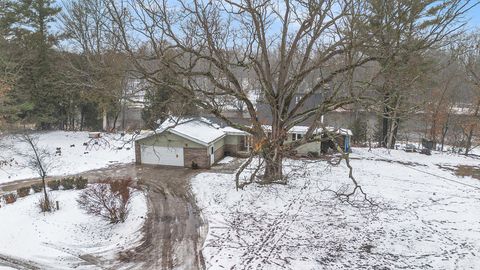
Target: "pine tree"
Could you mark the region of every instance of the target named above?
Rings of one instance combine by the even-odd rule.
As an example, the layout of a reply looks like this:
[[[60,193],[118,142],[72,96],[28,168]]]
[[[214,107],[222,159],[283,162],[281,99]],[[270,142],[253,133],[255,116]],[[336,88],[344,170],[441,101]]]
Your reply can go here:
[[[48,128],[57,122],[61,93],[56,87],[55,80],[56,80],[53,62],[55,53],[52,48],[57,40],[55,36],[49,33],[49,25],[53,22],[60,9],[54,6],[54,0],[19,0],[21,1],[9,2],[8,21],[3,22],[4,25],[9,27],[9,32],[12,36],[11,40],[18,46],[18,58],[22,58],[23,63],[19,78],[14,89],[10,94],[12,108],[15,109],[17,117],[28,122],[35,122],[39,128]]]

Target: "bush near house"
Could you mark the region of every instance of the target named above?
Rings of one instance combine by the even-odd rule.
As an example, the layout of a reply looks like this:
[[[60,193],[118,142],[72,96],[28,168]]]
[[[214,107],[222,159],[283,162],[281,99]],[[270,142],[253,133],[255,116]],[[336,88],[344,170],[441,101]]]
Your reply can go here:
[[[81,176],[76,178],[75,179],[75,183],[74,181],[75,187],[75,188],[80,190],[81,189],[85,189],[87,187],[88,183],[88,179],[85,178]]]
[[[32,184],[31,187],[34,191],[36,193],[41,192],[43,189],[43,184],[39,183],[35,184]]]
[[[47,181],[47,186],[52,190],[59,190],[61,184],[60,180],[52,180],[48,182]]]
[[[75,186],[75,179],[72,177],[66,177],[68,178],[63,178],[61,181],[61,185],[62,185],[64,190],[70,190],[74,188]]]
[[[5,201],[6,204],[10,204],[15,202],[17,199],[17,195],[14,194],[14,193],[11,193],[3,195],[3,197]]]
[[[30,193],[30,186],[26,187],[22,187],[17,189],[17,195],[20,197],[25,197],[29,195]]]

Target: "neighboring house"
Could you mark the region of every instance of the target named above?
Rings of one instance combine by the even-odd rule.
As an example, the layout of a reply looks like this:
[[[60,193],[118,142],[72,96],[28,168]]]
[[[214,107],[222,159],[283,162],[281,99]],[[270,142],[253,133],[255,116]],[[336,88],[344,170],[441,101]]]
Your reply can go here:
[[[248,156],[252,140],[251,135],[243,131],[224,125],[220,121],[213,119],[208,119],[203,118],[194,118],[177,121],[169,120],[161,124],[157,130],[142,135],[137,138],[135,142],[135,155],[137,164],[165,165],[168,166],[191,167],[208,168],[227,155],[234,156]],[[320,154],[325,147],[325,143],[313,142],[301,146],[297,148],[297,153],[301,155],[311,154],[313,152]],[[337,141],[345,151],[349,151],[349,143],[351,131],[342,129],[338,130],[331,129],[330,131],[339,136]],[[288,141],[300,139],[306,134],[308,127],[296,126],[288,131],[289,137]],[[317,129],[315,133],[322,137],[323,133],[321,129]],[[264,126],[265,129],[268,133],[269,126]]]
[[[260,121],[265,124],[270,124],[272,121],[271,107],[263,99],[259,99],[256,105],[256,109],[257,109]],[[313,94],[305,100],[304,104],[299,109],[298,113],[301,113],[316,107],[322,102],[322,93],[318,92]],[[289,109],[292,110],[303,97],[305,95],[302,93],[298,93],[293,96],[293,100],[291,105]],[[311,125],[311,120],[307,120],[300,124],[305,125]]]
[[[350,142],[352,134],[351,130],[341,128],[339,129],[331,127],[326,127],[327,131],[333,136],[336,142],[335,143],[330,139],[325,131],[321,128],[318,128],[312,133],[319,136],[319,138],[322,138],[322,141],[317,141],[304,144],[296,148],[295,151],[297,154],[302,156],[307,155],[319,155],[323,153],[327,153],[330,151],[337,152],[336,145],[337,145],[345,152],[350,152]],[[310,127],[304,126],[293,126],[287,133],[287,143],[302,139],[306,134],[309,128]],[[267,125],[263,126],[266,131],[271,130],[271,126]]]

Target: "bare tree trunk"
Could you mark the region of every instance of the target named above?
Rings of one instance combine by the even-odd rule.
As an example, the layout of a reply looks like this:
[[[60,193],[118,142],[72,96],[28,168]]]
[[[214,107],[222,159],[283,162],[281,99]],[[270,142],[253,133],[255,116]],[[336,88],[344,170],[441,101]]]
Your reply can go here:
[[[39,148],[38,150],[38,145],[36,140],[31,137],[27,134],[23,134],[25,135],[22,135],[21,139],[29,145],[33,153],[29,158],[33,160],[34,160],[34,169],[35,169],[39,172],[39,176],[41,176],[43,187],[44,195],[44,199],[45,201],[42,209],[45,211],[51,211],[50,204],[47,191],[46,190],[47,186],[46,185],[45,179],[47,175],[47,170],[45,167],[45,159],[44,155],[41,154]]]
[[[49,212],[51,209],[50,203],[48,195],[46,188],[47,187],[45,179],[45,175],[43,175],[42,178],[42,182],[44,194],[45,204],[45,209],[48,209]]]
[[[83,131],[83,129],[85,118],[84,120],[85,116],[85,112],[83,106],[80,111],[80,128],[79,126],[80,131]]]
[[[389,124],[390,114],[390,110],[388,106],[389,94],[385,92],[384,97],[383,111],[382,120],[382,134],[380,143],[381,147],[387,147],[388,136],[389,132]]]
[[[476,127],[476,123],[472,123],[469,128],[469,132],[468,132],[466,145],[465,152],[466,157],[469,153],[472,147],[472,140],[474,131]],[[477,102],[473,116],[474,119],[477,118],[479,116],[480,108],[480,98]]]
[[[390,119],[391,124],[390,129],[388,141],[387,146],[387,148],[392,149],[396,148],[395,147],[396,140],[398,129],[399,120],[396,116],[396,114],[395,112],[393,119]]]
[[[283,178],[283,174],[282,169],[284,150],[282,149],[283,145],[286,138],[286,133],[281,122],[280,111],[278,108],[272,108],[272,128],[270,136],[267,140],[268,144],[264,146],[263,158],[265,159],[265,168],[264,181],[268,183],[276,181],[281,181]]]
[[[267,151],[264,155],[265,163],[265,169],[264,182],[269,183],[276,181],[280,181],[281,182],[283,178],[283,172],[282,168],[283,160],[283,155],[282,150],[278,147],[273,146],[272,148]]]
[[[396,137],[398,130],[399,118],[398,113],[401,97],[397,97],[395,101],[395,108],[391,111],[393,111],[393,115],[392,115],[390,120],[389,135],[387,143],[387,148],[392,149],[394,148],[395,140],[396,142]]]
[[[113,120],[113,124],[110,130],[111,131],[115,130],[116,129],[116,125],[120,114],[120,112],[117,112],[114,117]]]
[[[441,150],[443,153],[444,148],[444,144],[446,135],[448,131],[448,125],[444,125],[443,130],[442,128],[441,143]]]
[[[472,143],[471,142],[473,135],[473,129],[474,129],[473,125],[471,126],[470,127],[469,131],[467,135],[467,139],[465,149],[465,154],[467,157],[469,153],[471,148]]]
[[[105,108],[103,108],[102,115],[103,119],[102,128],[104,131],[108,131],[108,121],[107,112]]]

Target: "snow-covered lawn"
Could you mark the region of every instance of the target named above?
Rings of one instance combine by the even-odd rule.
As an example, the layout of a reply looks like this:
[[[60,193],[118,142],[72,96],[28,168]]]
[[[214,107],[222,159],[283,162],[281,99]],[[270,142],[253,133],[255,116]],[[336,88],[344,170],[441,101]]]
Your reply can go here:
[[[453,172],[438,166],[453,167],[461,164],[475,166],[480,165],[480,160],[461,156],[435,153],[431,156],[392,150],[373,149],[370,153],[366,149],[354,148],[351,157],[355,176],[369,196],[378,203],[378,207],[357,208],[340,202],[328,190],[338,191],[350,182],[345,164],[335,167],[330,166],[324,161],[309,162],[288,160],[286,168],[290,183],[286,186],[248,186],[242,191],[235,191],[234,174],[202,173],[192,179],[193,191],[209,223],[209,231],[203,250],[208,269],[458,269],[480,269],[480,180],[469,177],[457,177]]]
[[[34,134],[39,137],[38,145],[48,150],[54,157],[54,166],[52,170],[48,172],[49,176],[57,176],[73,174],[89,170],[102,168],[113,164],[134,162],[134,151],[132,143],[130,141],[132,136],[127,134],[123,139],[119,134],[103,134],[103,138],[96,144],[88,138],[88,132],[76,132],[54,131],[52,132],[41,132]],[[38,177],[35,171],[25,167],[25,162],[20,155],[16,154],[19,150],[23,152],[27,151],[31,151],[25,143],[19,143],[17,139],[9,137],[0,139],[0,145],[4,146],[0,151],[0,160],[8,161],[8,164],[0,164],[0,184],[16,180]],[[55,156],[56,148],[61,148],[61,156]],[[90,141],[89,147],[82,144]]]
[[[136,192],[131,202],[131,211],[125,223],[113,225],[99,218],[88,215],[78,208],[76,200],[81,191],[74,190],[72,191],[57,191],[51,193],[55,199],[60,202],[60,210],[55,212],[46,214],[40,213],[36,205],[40,194],[32,195],[20,199],[13,204],[5,205],[0,208],[0,270],[2,266],[2,256],[6,256],[15,261],[14,265],[21,267],[18,262],[25,262],[41,269],[98,269],[97,265],[90,265],[96,262],[104,266],[118,259],[117,252],[134,247],[140,240],[142,236],[141,230],[147,211],[146,196],[140,192]]]
[[[228,164],[232,162],[234,159],[235,161],[235,158],[230,156],[225,156],[224,158],[217,162],[217,164]]]

